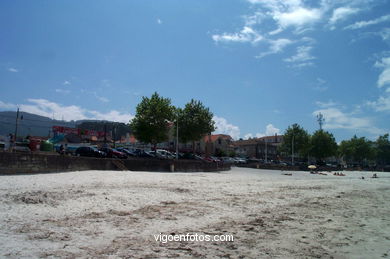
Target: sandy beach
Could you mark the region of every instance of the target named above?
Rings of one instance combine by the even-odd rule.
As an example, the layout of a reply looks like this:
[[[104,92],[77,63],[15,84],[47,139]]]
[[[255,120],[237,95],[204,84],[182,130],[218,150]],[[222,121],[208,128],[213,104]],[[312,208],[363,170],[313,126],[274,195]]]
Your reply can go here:
[[[53,257],[72,258],[80,257],[101,258],[153,258],[172,257],[189,258],[193,257],[262,258],[390,258],[390,173],[378,173],[379,179],[370,178],[373,172],[345,172],[346,176],[312,175],[307,172],[292,172],[292,176],[283,175],[284,172],[253,169],[234,168],[230,171],[217,173],[165,173],[110,171],[88,171],[52,174],[18,175],[0,175],[0,257],[21,258]],[[179,234],[194,233],[212,235],[230,234],[234,236],[234,242],[157,242],[153,236],[160,234]]]

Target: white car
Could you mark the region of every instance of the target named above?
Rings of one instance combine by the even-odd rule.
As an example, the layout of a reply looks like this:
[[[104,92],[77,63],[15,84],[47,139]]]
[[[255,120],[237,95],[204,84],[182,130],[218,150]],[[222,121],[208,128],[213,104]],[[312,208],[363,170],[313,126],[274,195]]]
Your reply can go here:
[[[172,154],[168,151],[160,149],[159,148],[156,152],[157,157],[162,158],[168,159],[172,159],[175,158],[173,154]]]

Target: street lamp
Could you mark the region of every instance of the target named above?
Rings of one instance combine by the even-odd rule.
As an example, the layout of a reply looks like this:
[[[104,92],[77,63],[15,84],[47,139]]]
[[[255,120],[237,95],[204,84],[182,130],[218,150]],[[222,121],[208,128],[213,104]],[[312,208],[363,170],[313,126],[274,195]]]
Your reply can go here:
[[[179,126],[178,121],[179,121],[178,117],[180,116],[177,116],[176,122],[177,126],[176,131],[176,160],[180,159],[179,158],[179,152],[178,154],[179,147],[178,149],[179,141],[179,136],[178,138],[179,134],[178,136],[179,128]]]
[[[291,158],[292,162],[292,165],[294,165],[294,134],[292,137],[292,154]]]

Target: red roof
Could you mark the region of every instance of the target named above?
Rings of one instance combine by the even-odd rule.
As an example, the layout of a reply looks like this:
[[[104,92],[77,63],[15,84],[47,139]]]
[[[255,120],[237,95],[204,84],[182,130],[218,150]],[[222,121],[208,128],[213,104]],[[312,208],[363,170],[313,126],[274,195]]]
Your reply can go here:
[[[230,135],[222,134],[217,134],[213,135],[206,135],[204,138],[204,142],[214,142],[220,138],[223,139],[228,140],[232,140],[232,137]]]

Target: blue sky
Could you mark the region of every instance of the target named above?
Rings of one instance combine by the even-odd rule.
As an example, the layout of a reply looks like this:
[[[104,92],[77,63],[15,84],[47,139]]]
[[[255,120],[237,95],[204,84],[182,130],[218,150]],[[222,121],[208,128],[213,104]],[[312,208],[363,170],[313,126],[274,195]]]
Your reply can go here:
[[[155,91],[172,100],[173,104],[182,107],[192,98],[200,100],[214,112],[218,132],[244,138],[281,133],[291,124],[298,123],[311,133],[318,129],[316,116],[320,111],[325,117],[324,128],[334,134],[337,141],[351,138],[354,134],[374,139],[390,130],[390,2],[383,0],[345,0],[335,1],[267,0],[183,1],[177,0],[143,1],[34,1],[2,0],[0,6],[0,110],[15,110],[18,105],[21,110],[59,119],[72,120],[92,118],[127,122],[131,119],[142,96],[149,96]]]

